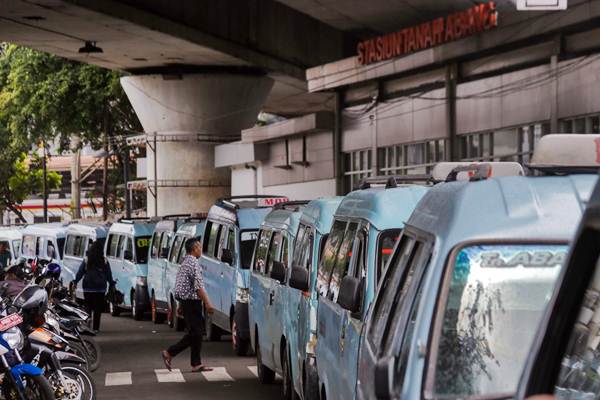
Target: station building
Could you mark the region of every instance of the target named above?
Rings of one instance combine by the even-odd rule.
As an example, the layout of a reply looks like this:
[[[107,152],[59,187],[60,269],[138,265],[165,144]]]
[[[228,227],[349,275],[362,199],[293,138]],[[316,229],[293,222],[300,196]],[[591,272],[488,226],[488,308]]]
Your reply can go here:
[[[536,144],[543,135],[550,133],[600,133],[600,0],[577,1],[571,0],[566,11],[517,11],[511,2],[489,2],[468,6],[464,10],[431,19],[412,26],[399,25],[395,31],[359,41],[354,56],[309,69],[306,73],[309,91],[330,94],[331,110],[307,115],[266,126],[243,130],[241,142],[217,146],[215,150],[215,167],[231,169],[232,194],[283,194],[293,198],[307,198],[348,193],[365,177],[376,175],[426,173],[436,162],[449,160],[500,161],[512,160],[527,164]]]

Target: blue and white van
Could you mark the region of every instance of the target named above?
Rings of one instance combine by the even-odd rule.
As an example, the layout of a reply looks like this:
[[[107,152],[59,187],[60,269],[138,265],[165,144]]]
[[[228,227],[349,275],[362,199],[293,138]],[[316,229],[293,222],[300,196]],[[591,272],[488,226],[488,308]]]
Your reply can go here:
[[[0,242],[3,242],[10,253],[10,261],[17,259],[20,255],[20,251],[22,238],[22,227],[6,227],[0,227]]]
[[[276,372],[284,376],[284,395],[287,399],[293,387],[289,370],[290,334],[295,333],[292,324],[297,327],[298,309],[293,314],[288,314],[288,295],[290,290],[288,282],[294,245],[302,209],[308,202],[297,202],[278,203],[262,222],[252,264],[252,272],[250,276],[250,310],[249,314],[251,341],[256,354],[258,378],[263,383],[272,383]],[[288,371],[285,375],[283,371]]]
[[[110,311],[113,316],[118,316],[122,309],[130,309],[135,320],[139,320],[143,318],[143,313],[149,309],[150,302],[147,287],[147,275],[148,269],[147,264],[151,238],[156,223],[149,219],[122,219],[110,226],[105,246],[105,257],[110,265],[113,278],[116,282],[116,292],[115,301],[109,303]]]
[[[456,180],[457,173],[450,174],[447,181],[430,188],[408,220],[383,277],[367,319],[359,359],[359,375],[356,384],[357,398],[424,399],[452,398],[469,399],[513,397],[537,328],[551,296],[571,239],[598,175],[578,175],[534,177],[520,176],[490,178],[490,164],[482,164],[459,168],[458,172],[469,172],[469,180]],[[340,296],[352,304],[353,292],[342,286]],[[327,386],[327,396],[338,388]]]
[[[238,196],[218,200],[209,211],[204,231],[202,256],[200,262],[204,270],[204,280],[207,293],[215,309],[213,315],[206,315],[206,335],[211,340],[218,340],[223,332],[232,332],[232,344],[237,355],[246,355],[250,344],[250,337],[248,315],[249,279],[251,262],[260,224],[264,218],[271,210],[271,205],[288,200],[280,196]]]
[[[98,241],[104,246],[109,227],[108,225],[99,223],[73,223],[68,226],[65,239],[63,267],[61,273],[64,283],[69,285],[70,292],[75,292],[76,298],[83,299],[82,281],[80,281],[77,288],[71,287],[71,283],[74,279],[82,262],[87,255],[87,251],[93,242]]]
[[[156,227],[153,236],[148,271],[148,284],[153,322],[158,324],[164,322],[166,317],[169,326],[181,331],[184,326],[183,317],[179,311],[178,303],[174,295],[174,291],[176,275],[185,254],[185,242],[191,238],[197,238],[201,240],[205,223],[205,217],[189,217],[185,218],[164,220],[159,222]],[[162,250],[168,244],[167,251]],[[156,253],[160,258],[154,257]]]
[[[35,224],[26,226],[21,232],[22,233],[21,256],[32,262],[36,257],[42,260],[52,260],[63,267],[63,255],[64,247],[68,225],[60,223],[44,223],[42,224]],[[65,279],[69,277],[61,272],[61,279],[64,285],[69,282]]]
[[[318,301],[316,289],[317,273],[322,251],[331,228],[333,216],[343,197],[313,199],[303,208],[296,237],[289,282],[287,301],[287,314],[290,318],[287,332],[289,351],[289,370],[283,372],[290,376],[283,378],[292,382],[296,393],[303,399],[317,400],[319,395],[318,377],[316,367],[317,313]]]
[[[318,305],[317,315],[318,321],[316,360],[319,381],[322,387],[321,395],[326,395],[328,399],[351,399],[354,394],[357,372],[357,360],[361,335],[368,308],[374,295],[378,283],[383,275],[386,263],[406,221],[419,201],[429,189],[425,185],[403,184],[394,177],[382,177],[387,183],[385,187],[373,187],[369,184],[362,185],[363,189],[349,193],[341,202],[335,213],[332,227],[324,248],[317,279]],[[352,283],[357,302],[351,305],[344,302],[345,297],[340,295],[340,290],[347,282]]]

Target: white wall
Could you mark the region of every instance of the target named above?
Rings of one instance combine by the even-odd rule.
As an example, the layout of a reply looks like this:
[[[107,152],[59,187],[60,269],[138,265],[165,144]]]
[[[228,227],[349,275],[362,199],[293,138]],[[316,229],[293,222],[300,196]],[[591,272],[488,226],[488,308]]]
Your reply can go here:
[[[256,170],[242,167],[235,167],[231,169],[231,195],[238,195],[261,194],[285,195],[292,200],[308,200],[320,197],[335,196],[336,185],[335,184],[335,179],[318,180],[312,181],[271,186],[263,186],[262,173],[263,167],[259,164]]]

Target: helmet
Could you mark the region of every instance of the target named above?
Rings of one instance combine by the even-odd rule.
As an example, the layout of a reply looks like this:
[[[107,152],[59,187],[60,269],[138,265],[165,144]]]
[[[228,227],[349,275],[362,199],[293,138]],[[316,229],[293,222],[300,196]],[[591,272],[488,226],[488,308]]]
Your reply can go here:
[[[45,321],[45,314],[48,304],[48,295],[45,289],[38,286],[28,286],[15,297],[13,301],[14,306],[20,309],[25,323],[32,326],[37,327],[43,325]]]
[[[61,267],[58,263],[50,262],[46,267],[45,272],[45,276],[49,278],[53,278],[57,279],[60,277],[61,271]]]

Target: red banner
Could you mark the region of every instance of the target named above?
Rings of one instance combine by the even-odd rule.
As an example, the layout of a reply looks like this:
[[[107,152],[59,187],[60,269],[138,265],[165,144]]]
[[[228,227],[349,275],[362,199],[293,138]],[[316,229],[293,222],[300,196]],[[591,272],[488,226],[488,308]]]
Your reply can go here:
[[[495,3],[491,1],[484,4],[480,4],[463,11],[396,32],[359,42],[357,46],[358,60],[360,65],[365,65],[405,55],[486,31],[497,26],[498,21]]]

